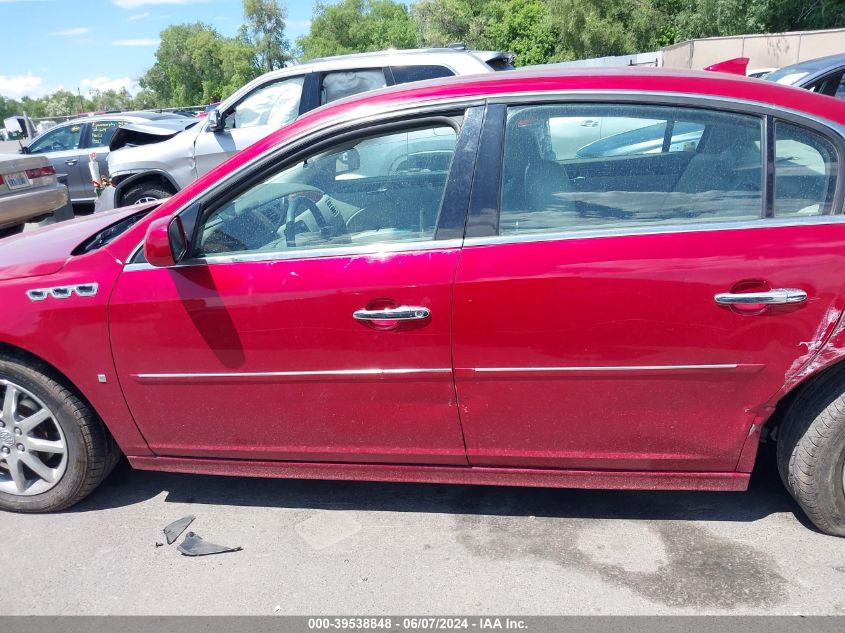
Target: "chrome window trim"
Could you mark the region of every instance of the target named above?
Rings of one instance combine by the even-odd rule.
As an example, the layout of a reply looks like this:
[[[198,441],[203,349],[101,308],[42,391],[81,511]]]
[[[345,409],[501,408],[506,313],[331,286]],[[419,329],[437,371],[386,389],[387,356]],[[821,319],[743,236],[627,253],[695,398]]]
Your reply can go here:
[[[230,254],[186,260],[168,268],[178,268],[202,265],[293,260],[317,259],[333,257],[368,256],[375,258],[392,254],[409,252],[458,249],[463,245],[463,239],[458,238],[447,240],[430,240],[415,242],[380,243],[332,248],[308,249],[297,251],[256,252],[237,254]],[[149,270],[157,268],[146,262],[125,264],[124,272]]]
[[[774,218],[760,218],[748,221],[677,224],[656,226],[632,227],[625,229],[616,228],[561,231],[543,233],[509,234],[505,235],[468,238],[464,240],[464,247],[482,246],[499,244],[562,241],[581,239],[650,235],[691,233],[736,230],[762,229],[821,225],[845,224],[845,215],[828,215],[826,216],[808,216],[797,222],[794,217],[780,219]]]
[[[467,108],[499,103],[507,105],[552,102],[587,102],[593,100],[608,102],[699,106],[739,112],[749,112],[762,116],[768,115],[813,129],[827,136],[839,152],[840,171],[832,211],[833,215],[842,214],[845,195],[845,126],[820,116],[751,99],[740,99],[719,95],[700,95],[670,91],[630,90],[576,90],[560,89],[545,91],[513,91],[504,93],[465,95],[444,99],[432,98],[409,105],[404,103],[375,107],[363,104],[351,113],[331,117],[256,156],[186,201],[170,215],[176,215],[227,185],[247,170],[264,161],[273,161],[282,153],[293,154],[328,131],[345,133],[366,126],[406,116],[429,115],[458,108]],[[467,239],[464,244],[468,246],[492,243],[521,242],[608,236],[605,232],[594,234],[590,230],[550,234],[536,234],[515,240],[510,236],[496,236]],[[704,224],[691,225],[680,229],[667,225],[658,230],[647,228],[641,231],[632,229],[618,235],[719,230],[732,230],[740,228],[764,228],[727,223],[711,228]],[[143,246],[143,239],[127,259],[124,270],[137,270],[151,268],[147,263],[131,263]],[[789,224],[780,224],[774,219],[768,219],[765,226],[799,226],[811,224],[808,218],[796,223],[793,218]],[[831,216],[813,216],[820,219]]]

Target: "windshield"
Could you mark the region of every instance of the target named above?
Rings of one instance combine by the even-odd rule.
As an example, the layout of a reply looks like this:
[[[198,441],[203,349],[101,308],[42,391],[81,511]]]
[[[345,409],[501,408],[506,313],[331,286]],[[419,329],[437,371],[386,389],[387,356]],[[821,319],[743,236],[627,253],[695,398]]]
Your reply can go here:
[[[105,228],[96,233],[87,239],[74,249],[72,255],[76,256],[89,253],[103,247],[111,242],[155,209],[158,205],[155,205],[128,216]]]

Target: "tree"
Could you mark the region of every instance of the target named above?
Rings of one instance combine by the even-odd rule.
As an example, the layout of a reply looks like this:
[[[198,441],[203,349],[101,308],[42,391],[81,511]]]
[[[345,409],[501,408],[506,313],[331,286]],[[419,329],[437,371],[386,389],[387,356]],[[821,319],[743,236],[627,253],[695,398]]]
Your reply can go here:
[[[424,46],[442,47],[452,43],[463,43],[474,49],[485,48],[489,37],[489,30],[495,19],[505,13],[504,7],[509,3],[502,0],[419,0],[412,6],[412,15],[417,26],[419,43]]]
[[[548,63],[557,59],[559,34],[550,22],[546,5],[542,0],[511,0],[501,7],[501,12],[488,27],[485,48],[510,51],[516,54],[516,66]]]
[[[416,28],[405,5],[389,0],[344,0],[334,5],[326,5],[318,1],[315,7],[310,32],[296,40],[302,60],[325,56],[380,50],[392,47],[399,48],[414,48],[417,40]]]
[[[286,26],[287,11],[286,7],[275,0],[243,0],[243,7],[245,23],[240,30],[242,40],[254,48],[255,63],[258,70],[263,73],[284,67],[290,59],[290,44],[284,34]]]
[[[572,59],[628,54],[652,50],[671,41],[662,41],[672,20],[663,10],[674,2],[663,0],[548,0],[549,20],[559,35],[559,54],[561,58]],[[718,0],[725,2],[740,2],[748,0]]]

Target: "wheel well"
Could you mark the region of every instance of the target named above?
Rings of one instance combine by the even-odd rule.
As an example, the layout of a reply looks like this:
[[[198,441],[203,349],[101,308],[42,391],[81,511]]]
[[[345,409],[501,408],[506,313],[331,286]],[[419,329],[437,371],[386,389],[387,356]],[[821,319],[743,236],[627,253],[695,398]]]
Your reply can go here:
[[[123,180],[116,183],[120,188],[118,193],[117,206],[120,206],[127,192],[140,185],[153,184],[159,186],[173,194],[177,192],[176,188],[168,178],[161,174],[155,173],[151,173],[139,178],[132,180],[126,184],[122,184],[131,178],[131,176]]]
[[[778,401],[774,412],[765,423],[760,437],[762,442],[770,440],[777,440],[779,430],[792,403],[802,394],[809,390],[813,390],[826,383],[833,381],[841,383],[845,389],[845,360],[841,360],[798,384]]]
[[[23,348],[4,342],[0,342],[0,355],[22,361],[37,368],[52,379],[63,385],[85,404],[98,418],[106,432],[109,444],[116,450],[120,450],[107,426],[95,408],[78,387],[63,373],[53,365],[37,355]]]

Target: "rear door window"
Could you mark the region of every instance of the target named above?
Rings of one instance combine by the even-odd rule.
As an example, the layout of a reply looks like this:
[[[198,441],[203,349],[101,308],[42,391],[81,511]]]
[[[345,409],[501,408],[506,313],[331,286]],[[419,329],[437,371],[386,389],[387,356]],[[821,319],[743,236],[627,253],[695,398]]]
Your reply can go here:
[[[837,151],[830,142],[819,134],[789,123],[778,121],[775,126],[775,179],[774,216],[811,216],[829,213],[832,206],[839,166]]]
[[[761,219],[763,214],[762,117],[700,109],[630,104],[565,104],[510,107],[506,125],[499,234],[536,233],[604,228],[627,228],[694,222],[704,223]],[[613,132],[595,142],[595,129]]]
[[[89,140],[88,147],[93,148],[100,148],[108,146],[111,139],[121,122],[117,120],[110,120],[106,121],[94,121],[89,124]]]
[[[321,105],[355,94],[384,87],[387,85],[383,68],[373,68],[369,69],[338,71],[328,72],[323,75],[321,89]]]
[[[391,70],[395,83],[399,84],[430,79],[454,76],[454,72],[444,66],[436,65],[420,65],[416,66],[391,66]]]

